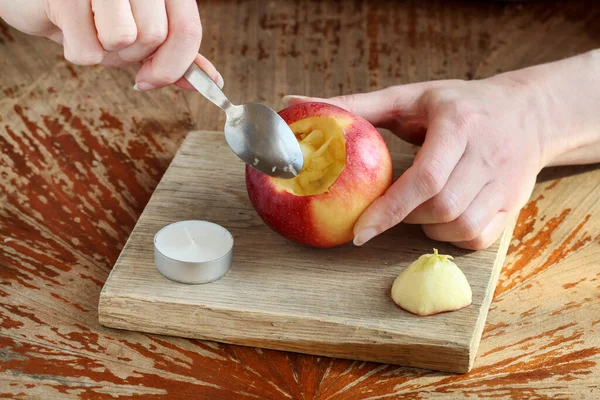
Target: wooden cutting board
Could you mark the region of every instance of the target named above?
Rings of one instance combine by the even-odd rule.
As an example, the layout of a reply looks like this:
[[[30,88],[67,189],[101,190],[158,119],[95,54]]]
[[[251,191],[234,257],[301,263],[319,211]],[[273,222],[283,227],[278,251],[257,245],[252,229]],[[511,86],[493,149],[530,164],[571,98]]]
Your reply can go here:
[[[495,245],[484,251],[468,252],[426,238],[418,226],[399,225],[359,249],[350,244],[328,250],[307,248],[284,239],[264,225],[251,206],[246,194],[243,165],[227,147],[222,132],[190,132],[151,198],[120,255],[101,293],[99,305],[99,323],[109,327],[336,357],[380,362],[455,372],[467,372],[473,364],[489,307],[512,232],[512,225]],[[172,282],[160,275],[154,264],[153,237],[158,230],[169,223],[189,219],[203,219],[218,223],[230,230],[235,240],[232,271],[216,282],[203,285],[188,285]],[[391,285],[399,273],[421,254],[432,252],[433,247],[454,256],[457,264],[465,273],[473,289],[473,305],[459,311],[427,317],[417,317],[396,307],[388,295]],[[412,156],[397,153],[393,157],[397,176],[412,163]]]

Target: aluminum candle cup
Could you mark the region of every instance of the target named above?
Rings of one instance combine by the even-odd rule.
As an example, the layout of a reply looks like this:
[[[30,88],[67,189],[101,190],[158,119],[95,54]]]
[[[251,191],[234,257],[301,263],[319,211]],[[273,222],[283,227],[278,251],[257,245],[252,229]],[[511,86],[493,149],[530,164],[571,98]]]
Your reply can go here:
[[[227,273],[231,266],[233,238],[229,231],[219,225],[210,222],[197,220],[190,220],[173,223],[164,227],[154,236],[155,261],[156,267],[162,275],[171,280],[189,284],[198,284],[212,282],[220,278]]]

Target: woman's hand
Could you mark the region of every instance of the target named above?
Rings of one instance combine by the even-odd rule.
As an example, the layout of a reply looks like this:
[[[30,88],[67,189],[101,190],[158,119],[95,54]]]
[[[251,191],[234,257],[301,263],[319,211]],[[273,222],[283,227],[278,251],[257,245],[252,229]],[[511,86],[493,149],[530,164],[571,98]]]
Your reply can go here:
[[[404,140],[422,145],[411,167],[403,173],[384,195],[373,203],[360,217],[354,229],[356,245],[361,245],[380,233],[401,222],[421,225],[426,235],[435,240],[446,241],[466,249],[481,249],[490,245],[499,237],[509,217],[517,213],[530,196],[538,173],[542,168],[580,150],[584,142],[595,143],[596,153],[588,151],[586,161],[600,161],[600,128],[592,133],[559,130],[569,126],[567,114],[573,105],[561,107],[566,98],[553,99],[563,82],[572,78],[560,75],[540,86],[535,77],[545,75],[547,70],[533,71],[528,69],[477,81],[437,81],[397,86],[374,92],[327,99],[287,96],[286,101],[290,104],[308,101],[323,101],[339,106],[365,118],[376,126],[389,129]],[[583,127],[585,118],[592,119],[593,109],[573,126]],[[598,53],[590,63],[590,72],[598,61]],[[560,140],[566,135],[571,135],[569,140]],[[598,84],[593,79],[587,84]],[[570,90],[577,94],[577,87]]]
[[[63,45],[65,58],[73,63],[81,65],[92,65],[125,66],[142,64],[136,76],[136,89],[144,91],[162,87],[175,83],[188,89],[190,84],[180,79],[193,61],[222,87],[224,81],[212,64],[198,53],[202,37],[202,28],[196,0],[30,0],[24,1],[0,0],[0,17],[16,28],[26,33],[49,38]]]

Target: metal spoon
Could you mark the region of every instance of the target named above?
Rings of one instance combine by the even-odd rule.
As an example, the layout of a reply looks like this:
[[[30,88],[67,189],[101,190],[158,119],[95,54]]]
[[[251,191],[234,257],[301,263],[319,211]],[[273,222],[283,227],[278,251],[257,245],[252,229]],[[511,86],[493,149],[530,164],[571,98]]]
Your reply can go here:
[[[235,105],[230,102],[214,81],[207,76],[198,66],[192,64],[184,76],[192,86],[206,98],[224,111],[227,115],[224,130],[225,138],[231,149],[239,158],[252,167],[270,176],[288,179],[293,178],[299,174],[303,167],[303,157],[300,146],[294,134],[286,123],[274,110],[260,103],[249,103],[242,105]]]

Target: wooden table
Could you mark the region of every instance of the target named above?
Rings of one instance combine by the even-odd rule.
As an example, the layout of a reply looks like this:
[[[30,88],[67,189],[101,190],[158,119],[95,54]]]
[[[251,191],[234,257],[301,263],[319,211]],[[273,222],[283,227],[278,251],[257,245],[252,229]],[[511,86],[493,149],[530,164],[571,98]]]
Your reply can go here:
[[[0,398],[110,398],[118,394],[126,398],[290,398],[349,399],[391,397],[570,398],[598,398],[600,394],[600,214],[598,165],[544,170],[529,203],[522,211],[490,312],[474,370],[462,375],[332,359],[106,329],[96,320],[99,291],[143,208],[187,131],[196,128],[220,130],[224,116],[199,96],[168,88],[148,95],[132,91],[133,71],[74,67],[63,60],[59,46],[42,39],[28,37],[0,23]],[[579,53],[600,46],[600,10],[597,2],[465,3],[418,5],[403,2],[215,1],[202,2],[205,36],[202,51],[216,63],[225,78],[225,89],[234,101],[258,100],[279,108],[281,95],[289,93],[325,96],[369,90],[400,83],[443,78],[478,78]]]

